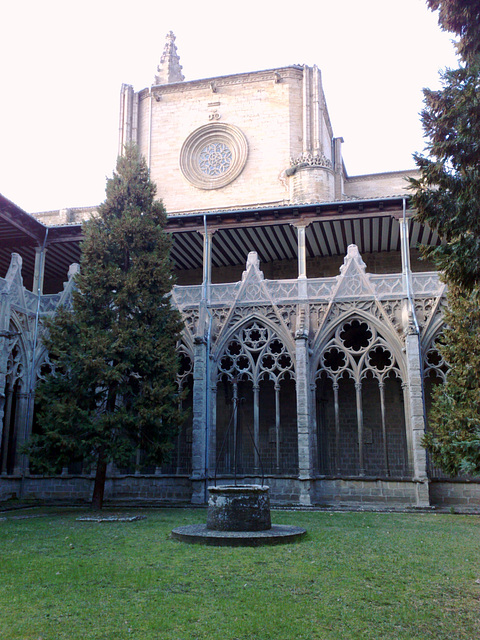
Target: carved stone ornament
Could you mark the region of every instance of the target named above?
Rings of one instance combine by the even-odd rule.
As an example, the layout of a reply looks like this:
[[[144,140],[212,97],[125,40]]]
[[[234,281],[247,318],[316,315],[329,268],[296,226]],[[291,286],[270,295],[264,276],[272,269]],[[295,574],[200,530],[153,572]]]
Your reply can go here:
[[[190,134],[183,144],[180,154],[180,169],[187,180],[194,186],[201,189],[217,189],[225,186],[234,180],[239,176],[245,165],[248,153],[248,145],[245,136],[237,127],[223,123],[215,122],[198,128]]]
[[[303,152],[295,157],[290,157],[290,166],[293,167],[312,166],[316,166],[325,168],[332,169],[332,164],[331,160],[326,157],[323,153],[317,153]]]

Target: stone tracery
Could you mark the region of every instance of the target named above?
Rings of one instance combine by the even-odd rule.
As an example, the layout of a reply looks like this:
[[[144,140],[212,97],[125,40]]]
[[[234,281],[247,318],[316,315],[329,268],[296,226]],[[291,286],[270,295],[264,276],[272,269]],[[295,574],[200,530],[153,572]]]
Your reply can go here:
[[[353,316],[338,325],[334,334],[324,347],[315,376],[317,383],[317,401],[322,409],[319,421],[319,437],[332,454],[330,464],[320,459],[320,465],[326,473],[347,473],[351,475],[391,475],[392,469],[389,439],[388,411],[396,396],[396,405],[403,402],[402,375],[391,348],[373,325],[362,318]],[[397,474],[406,470],[406,460],[402,459],[394,466]],[[395,434],[396,439],[405,437],[404,420],[401,420],[403,433]],[[325,412],[325,402],[329,404],[329,416]],[[350,459],[344,454],[350,448]],[[345,437],[351,443],[345,447]],[[378,408],[372,413],[373,405]]]
[[[252,438],[255,445],[249,456],[251,461],[243,463],[243,470],[259,473],[261,462],[259,456],[266,459],[266,465],[269,471],[279,471],[282,465],[282,449],[281,416],[282,406],[280,391],[285,384],[291,390],[289,383],[295,379],[293,358],[274,330],[268,325],[255,318],[241,327],[231,336],[218,360],[217,383],[222,386],[232,413],[231,418],[234,429],[239,423],[240,415],[239,406],[241,394],[252,396],[251,415],[247,418],[252,420]],[[269,417],[261,415],[261,399],[266,394],[273,397],[274,411]],[[226,468],[231,470],[233,461],[229,460]],[[249,446],[244,432],[244,446]],[[250,425],[244,425],[248,431]],[[263,426],[264,433],[260,434]]]
[[[200,151],[199,158],[199,166],[201,171],[208,176],[217,176],[229,170],[232,160],[232,153],[226,144],[221,142],[219,143],[209,143]]]

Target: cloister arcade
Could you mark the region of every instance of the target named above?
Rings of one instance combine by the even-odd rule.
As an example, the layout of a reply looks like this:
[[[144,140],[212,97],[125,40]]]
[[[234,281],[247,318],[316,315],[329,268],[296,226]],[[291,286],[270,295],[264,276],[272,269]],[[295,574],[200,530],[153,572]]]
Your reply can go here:
[[[430,478],[443,479],[429,464],[421,443],[432,387],[444,378],[446,367],[434,345],[441,333],[444,286],[435,272],[411,272],[407,244],[399,241],[403,272],[369,272],[357,245],[350,245],[336,275],[306,278],[308,227],[297,224],[297,277],[266,279],[257,252],[250,252],[240,279],[232,282],[212,277],[214,230],[203,233],[203,283],[175,285],[171,299],[183,317],[185,328],[178,349],[181,364],[178,379],[181,402],[188,415],[177,436],[171,459],[160,468],[146,467],[142,450],[126,469],[110,468],[106,494],[153,496],[156,490],[173,499],[203,503],[207,486],[211,481],[268,482],[274,501],[307,504],[378,501],[428,505]],[[14,254],[5,278],[0,280],[3,326],[0,338],[3,344],[1,369],[3,394],[1,398],[0,487],[21,487],[24,495],[56,495],[51,482],[70,482],[80,496],[90,493],[91,471],[73,463],[57,480],[37,476],[21,453],[21,444],[37,426],[33,401],[35,382],[50,366],[42,341],[42,320],[62,304],[69,304],[76,268],[71,269],[63,291],[38,297],[23,287],[21,256]],[[399,238],[408,237],[409,225],[398,219]]]

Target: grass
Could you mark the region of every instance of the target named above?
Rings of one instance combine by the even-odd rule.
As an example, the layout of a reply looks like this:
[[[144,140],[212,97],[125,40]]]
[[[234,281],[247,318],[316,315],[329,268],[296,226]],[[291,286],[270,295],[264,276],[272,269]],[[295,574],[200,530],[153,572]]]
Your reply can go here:
[[[206,521],[204,510],[167,509],[146,511],[147,519],[128,523],[99,523],[75,521],[85,511],[34,510],[7,513],[0,523],[0,639],[5,640],[134,640],[306,640],[475,639],[480,637],[480,572],[479,539],[480,517],[459,515],[303,512],[272,512],[273,522],[307,527],[308,536],[296,544],[256,548],[220,548],[186,544],[172,539],[169,532],[175,526]]]

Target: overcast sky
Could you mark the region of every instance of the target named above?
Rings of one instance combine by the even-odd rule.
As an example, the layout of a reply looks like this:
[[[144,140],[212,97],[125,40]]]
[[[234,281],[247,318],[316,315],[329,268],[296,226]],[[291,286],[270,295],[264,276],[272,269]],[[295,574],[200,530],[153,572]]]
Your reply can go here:
[[[257,0],[202,2],[195,0],[169,1],[83,0],[77,3],[66,0],[19,0],[3,6],[0,46],[0,79],[2,95],[0,102],[0,192],[30,213],[67,207],[96,205],[105,199],[105,179],[112,174],[116,159],[118,135],[119,94],[122,83],[132,84],[137,91],[152,84],[168,31],[173,30],[186,81],[295,64],[315,64],[321,69],[326,97],[335,135],[344,137],[343,153],[348,175],[413,168],[412,152],[424,150],[419,114],[422,107],[422,87],[438,87],[438,69],[458,66],[450,36],[439,30],[436,15],[427,10],[424,0],[304,0],[300,2]]]

